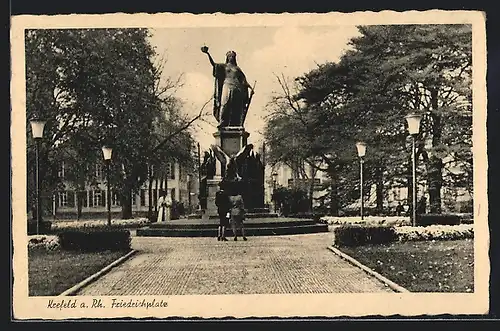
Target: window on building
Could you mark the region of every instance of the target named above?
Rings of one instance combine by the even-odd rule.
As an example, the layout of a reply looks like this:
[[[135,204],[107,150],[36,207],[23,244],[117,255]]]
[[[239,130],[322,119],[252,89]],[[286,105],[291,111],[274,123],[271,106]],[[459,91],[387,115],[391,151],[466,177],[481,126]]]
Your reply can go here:
[[[67,197],[67,207],[75,207],[75,192],[73,191],[66,191]]]
[[[175,175],[175,167],[174,163],[169,163],[168,166],[168,176],[170,179],[174,179],[176,178]]]
[[[89,196],[90,192],[88,191],[83,191],[82,193],[81,191],[82,206],[85,207],[89,207]]]
[[[170,190],[171,200],[174,201],[175,199],[175,188],[173,188]]]
[[[65,175],[65,163],[66,162],[62,161],[59,168],[58,172],[58,176],[60,179],[64,179]]]
[[[96,164],[95,174],[97,181],[102,180],[103,176],[103,172],[102,165],[100,164]]]
[[[91,204],[93,207],[104,206],[104,202],[103,195],[101,190],[94,190],[93,192],[92,190],[92,195]]]
[[[395,200],[400,200],[401,198],[401,190],[400,188],[396,188],[394,194],[395,192],[394,196],[395,194]]]
[[[141,189],[140,192],[140,206],[146,206],[146,191],[145,189]]]
[[[59,202],[59,206],[62,207],[67,207],[68,202],[67,199],[67,192],[65,191],[63,191],[58,193]]]
[[[112,191],[111,194],[111,202],[112,206],[120,206],[120,198],[118,193],[114,191]]]
[[[171,176],[171,167],[169,162],[165,167],[165,176],[166,178],[170,178]]]

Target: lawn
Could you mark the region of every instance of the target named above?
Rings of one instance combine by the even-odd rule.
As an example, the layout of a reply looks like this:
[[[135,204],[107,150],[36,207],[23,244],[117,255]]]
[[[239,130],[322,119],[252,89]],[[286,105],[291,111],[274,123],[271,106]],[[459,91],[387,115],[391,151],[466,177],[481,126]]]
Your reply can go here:
[[[122,256],[127,252],[105,252],[87,253],[64,251],[48,251],[39,249],[28,252],[29,266],[29,296],[49,296],[58,295],[92,275]]]
[[[345,253],[394,282],[412,292],[473,292],[474,272],[473,239],[466,239],[462,240],[398,242],[384,245],[369,245],[357,247],[345,247],[339,248]]]

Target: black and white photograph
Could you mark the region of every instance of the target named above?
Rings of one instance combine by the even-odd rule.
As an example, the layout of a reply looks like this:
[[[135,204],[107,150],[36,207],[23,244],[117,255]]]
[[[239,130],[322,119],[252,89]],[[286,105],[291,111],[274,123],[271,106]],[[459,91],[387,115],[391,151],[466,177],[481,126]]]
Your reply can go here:
[[[485,16],[479,11],[437,11],[303,14],[135,14],[20,16],[12,18],[12,126],[12,158],[14,317],[22,319],[114,318],[125,317],[286,317],[453,314],[485,314],[488,309],[489,261],[486,130],[486,46]]]

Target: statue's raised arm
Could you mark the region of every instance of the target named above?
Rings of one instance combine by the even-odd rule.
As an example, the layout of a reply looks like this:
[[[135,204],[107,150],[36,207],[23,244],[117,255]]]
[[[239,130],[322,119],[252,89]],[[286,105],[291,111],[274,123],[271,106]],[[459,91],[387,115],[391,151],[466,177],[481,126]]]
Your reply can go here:
[[[201,51],[206,54],[207,54],[207,55],[212,66],[216,66],[214,65],[216,64],[209,52],[209,48],[207,46],[203,46],[202,48],[201,46]]]

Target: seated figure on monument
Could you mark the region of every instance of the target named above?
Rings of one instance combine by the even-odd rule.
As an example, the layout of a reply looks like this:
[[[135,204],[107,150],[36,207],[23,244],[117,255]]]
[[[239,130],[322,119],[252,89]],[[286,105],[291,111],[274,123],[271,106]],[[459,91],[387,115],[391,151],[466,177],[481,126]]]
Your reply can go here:
[[[213,76],[215,77],[214,100],[214,107],[213,112],[214,116],[218,122],[218,128],[222,128],[230,126],[243,127],[246,116],[251,99],[254,93],[254,88],[248,83],[245,75],[242,70],[238,67],[236,60],[236,53],[233,51],[228,51],[226,55],[226,63],[215,63],[208,51],[208,47],[204,45],[201,49],[203,53],[206,53],[213,68]],[[248,90],[252,91],[249,96]]]
[[[201,164],[202,178],[202,180],[205,176],[207,179],[213,179],[215,175],[216,171],[216,161],[215,156],[214,156],[212,151],[211,150],[209,151],[205,151],[204,156],[203,163]]]

